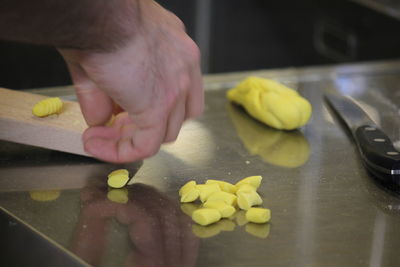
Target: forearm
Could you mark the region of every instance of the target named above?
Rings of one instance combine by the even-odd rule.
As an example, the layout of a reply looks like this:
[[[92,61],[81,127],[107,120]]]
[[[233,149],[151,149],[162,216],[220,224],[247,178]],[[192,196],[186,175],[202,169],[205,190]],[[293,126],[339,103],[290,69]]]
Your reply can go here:
[[[137,32],[140,26],[141,18],[141,2],[152,1],[150,0],[40,0],[35,1],[29,0],[3,0],[0,4],[0,39],[10,40],[45,45],[49,45],[61,48],[68,48],[88,50],[112,50],[122,45]]]

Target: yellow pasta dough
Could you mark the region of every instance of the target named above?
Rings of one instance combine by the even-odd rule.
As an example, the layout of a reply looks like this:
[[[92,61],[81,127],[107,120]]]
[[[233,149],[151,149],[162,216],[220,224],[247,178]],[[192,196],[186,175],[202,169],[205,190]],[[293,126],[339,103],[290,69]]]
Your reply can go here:
[[[125,186],[129,181],[129,174],[128,170],[124,169],[119,169],[112,172],[108,175],[108,179],[107,182],[110,187],[115,188],[121,188]]]
[[[268,235],[269,228],[264,228],[256,227],[256,225],[264,223],[270,221],[270,210],[263,208],[254,208],[253,206],[261,205],[263,201],[257,192],[262,180],[262,176],[249,176],[239,181],[234,185],[224,181],[208,179],[205,184],[198,184],[194,181],[189,181],[178,190],[181,197],[181,202],[193,202],[199,198],[203,204],[185,203],[181,205],[181,209],[185,214],[189,215],[196,224],[192,227],[193,232],[197,237],[205,238],[213,236],[217,234],[221,231],[232,231],[235,227],[236,223],[241,226],[246,225],[246,231],[253,235],[264,238]],[[237,211],[235,207],[236,204],[241,210]],[[252,223],[255,223],[255,225],[247,226]]]
[[[191,190],[191,189],[196,187],[196,182],[192,180],[188,182],[181,187],[179,191],[179,196],[183,196],[181,195],[188,191]]]
[[[248,210],[253,206],[257,205],[261,205],[263,201],[262,200],[258,193],[255,191],[242,191],[237,194],[237,203],[240,209],[247,210]]]
[[[224,181],[221,181],[212,179],[208,179],[206,182],[206,184],[210,184],[215,183],[219,185],[221,190],[225,192],[234,194],[236,192],[236,188],[235,185],[232,184]]]
[[[263,208],[251,208],[247,210],[246,214],[246,218],[249,222],[258,223],[265,223],[269,221],[271,216],[271,213],[269,209]]]
[[[236,205],[236,199],[237,199],[236,195],[222,191],[217,191],[219,192],[214,192],[208,196],[210,197],[207,198],[207,202],[210,201],[222,201],[229,205],[233,206]]]
[[[215,209],[219,211],[221,215],[221,218],[227,218],[231,216],[235,213],[236,209],[232,206],[228,204],[223,201],[211,200],[207,200],[203,205],[204,209],[205,208]]]
[[[33,107],[32,112],[35,116],[40,117],[45,117],[50,115],[59,113],[62,109],[63,105],[63,103],[59,97],[54,97],[52,98],[48,98],[43,100],[39,102]]]
[[[215,184],[200,184],[195,187],[199,190],[200,201],[204,203],[211,194],[215,192],[221,191],[219,185],[214,183]]]
[[[193,221],[194,221],[199,224],[205,226],[216,222],[220,220],[221,218],[221,214],[218,210],[214,209],[206,208],[201,208],[193,212],[192,217]]]
[[[311,116],[312,108],[309,102],[294,90],[280,83],[273,80],[256,77],[248,77],[248,78],[239,83],[236,87],[227,92],[227,99],[243,106],[250,115],[271,127],[278,129],[292,130],[301,127],[307,123]]]
[[[192,202],[198,199],[200,195],[200,191],[196,188],[195,187],[187,190],[182,194],[180,202],[184,203]]]
[[[262,176],[250,176],[245,178],[244,178],[236,183],[235,185],[238,189],[241,185],[246,184],[248,184],[254,187],[256,191],[258,189],[260,185],[262,180]]]

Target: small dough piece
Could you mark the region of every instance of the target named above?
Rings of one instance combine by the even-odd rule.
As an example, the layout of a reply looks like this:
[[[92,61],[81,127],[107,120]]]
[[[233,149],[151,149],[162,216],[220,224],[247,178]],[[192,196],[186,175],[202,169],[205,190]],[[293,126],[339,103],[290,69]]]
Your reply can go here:
[[[260,185],[262,180],[262,176],[258,176],[260,175],[256,176],[251,176],[244,178],[236,183],[235,185],[238,189],[241,185],[246,184],[248,184],[254,187],[256,191],[258,189]]]
[[[187,189],[183,191],[180,202],[183,203],[193,202],[193,201],[197,200],[200,194],[200,191],[195,187],[191,188],[187,188]]]
[[[193,221],[203,226],[205,226],[216,222],[220,220],[221,218],[221,214],[218,210],[214,209],[206,208],[201,208],[193,212],[192,217]]]
[[[112,189],[108,191],[107,196],[108,199],[113,202],[123,204],[127,203],[129,200],[129,193],[127,188],[119,188],[117,189]]]
[[[126,169],[119,169],[115,170],[110,173],[109,173],[108,177],[115,175],[125,175],[129,176],[129,171]]]
[[[256,191],[256,190],[252,185],[248,184],[243,184],[239,186],[237,190],[237,194],[241,192],[245,192]]]
[[[248,210],[253,206],[257,205],[261,205],[263,201],[262,200],[258,193],[255,191],[242,191],[238,193],[237,194],[238,198],[237,199],[237,203],[240,209],[247,210]]]
[[[125,169],[119,169],[112,172],[108,175],[108,178],[107,182],[110,187],[115,188],[121,188],[125,186],[129,181],[129,172]]]
[[[217,210],[221,213],[221,217],[224,218],[228,218],[233,215],[236,211],[236,209],[232,206],[223,201],[219,200],[212,200],[208,199],[203,205],[204,208],[216,209]]]
[[[237,196],[233,194],[222,191],[218,191],[220,192],[214,192],[208,196],[210,197],[207,198],[207,202],[210,201],[222,201],[229,205],[233,206],[236,205]]]
[[[208,198],[212,193],[216,192],[221,191],[221,190],[218,184],[213,183],[211,184],[201,184],[196,186],[200,193],[200,201],[204,203],[205,202],[206,202]]]
[[[53,201],[59,198],[60,194],[61,194],[59,190],[43,190],[41,191],[31,191],[29,192],[31,199],[38,201],[44,202]]]
[[[227,98],[232,101],[244,107],[247,112],[253,117],[269,126],[277,129],[292,130],[300,127],[306,124],[310,119],[312,111],[312,107],[308,100],[304,98],[294,90],[280,83],[273,80],[256,77],[249,77],[241,82],[234,88],[227,92]]]
[[[233,194],[236,193],[236,186],[230,183],[223,181],[216,180],[212,179],[208,179],[206,182],[206,184],[210,184],[215,183],[219,185],[222,191]]]
[[[251,208],[247,210],[246,214],[246,218],[249,222],[258,223],[265,223],[269,221],[271,216],[271,213],[269,209],[263,208]]]
[[[42,100],[36,104],[35,105],[32,110],[33,115],[34,115],[38,117],[44,117],[55,114],[59,113],[62,109],[63,105],[63,103],[59,97],[53,97],[51,98],[47,98],[43,100]]]
[[[197,187],[196,186],[196,182],[193,180],[192,180],[188,182],[181,187],[179,191],[179,196],[182,196],[183,193],[187,192],[193,188]]]

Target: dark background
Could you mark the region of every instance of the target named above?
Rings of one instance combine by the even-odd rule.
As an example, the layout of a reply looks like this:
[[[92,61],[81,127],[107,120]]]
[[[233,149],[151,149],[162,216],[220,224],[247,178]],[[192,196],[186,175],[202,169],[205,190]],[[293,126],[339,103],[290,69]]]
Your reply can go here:
[[[159,0],[158,2],[179,16],[186,25],[188,33],[199,45],[203,54],[203,73],[215,73],[246,70],[319,65],[399,58],[400,54],[400,20],[348,0],[269,0]],[[52,48],[2,41],[0,45],[0,87],[19,89],[66,85],[71,83],[65,64],[59,54]],[[204,5],[200,13],[199,3]]]

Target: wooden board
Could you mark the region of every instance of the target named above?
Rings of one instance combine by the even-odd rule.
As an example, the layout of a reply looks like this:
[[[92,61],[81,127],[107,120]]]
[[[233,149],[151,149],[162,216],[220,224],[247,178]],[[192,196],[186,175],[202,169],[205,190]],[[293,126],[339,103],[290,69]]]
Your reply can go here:
[[[81,135],[87,126],[83,117],[78,102],[64,101],[63,110],[57,115],[53,115],[42,118],[37,117],[32,114],[32,109],[35,104],[41,100],[47,98],[46,96],[19,91],[0,88],[0,139],[13,142],[35,146],[81,155],[88,156],[84,151],[81,139]]]

